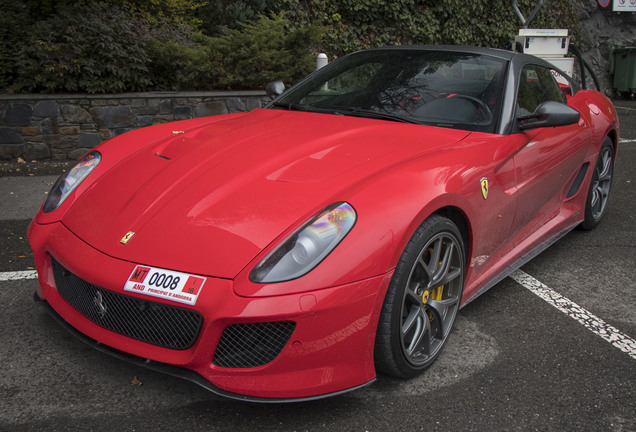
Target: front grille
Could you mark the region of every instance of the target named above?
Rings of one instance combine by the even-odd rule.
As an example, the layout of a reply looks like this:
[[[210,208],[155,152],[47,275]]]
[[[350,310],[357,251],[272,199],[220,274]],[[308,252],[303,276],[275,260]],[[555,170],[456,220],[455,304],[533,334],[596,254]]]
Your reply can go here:
[[[291,336],[296,326],[296,322],[288,321],[239,324],[229,325],[224,331],[220,340],[213,359],[213,365],[231,368],[247,368],[261,366],[273,361],[282,350]]]
[[[197,312],[192,310],[144,300],[124,295],[107,290],[86,282],[66,269],[54,259],[52,260],[55,282],[59,293],[70,305],[91,321],[104,328],[140,341],[159,346],[179,350],[186,349],[193,345],[200,331],[202,323],[202,316]]]

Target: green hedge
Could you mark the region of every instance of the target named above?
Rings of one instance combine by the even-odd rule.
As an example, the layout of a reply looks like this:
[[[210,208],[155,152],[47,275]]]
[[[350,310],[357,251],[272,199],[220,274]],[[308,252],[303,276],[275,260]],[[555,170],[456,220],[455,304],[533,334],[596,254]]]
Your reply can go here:
[[[195,0],[120,0],[97,2],[82,0],[33,0],[28,2],[0,1],[0,91],[19,92],[74,92],[105,93],[152,90],[262,89],[269,80],[280,79],[287,83],[295,82],[314,69],[316,53],[325,51],[331,59],[352,51],[369,47],[402,44],[457,44],[508,48],[521,25],[508,0],[326,0],[250,0],[207,2]],[[572,0],[547,0],[530,26],[540,28],[570,28],[576,41],[579,31]],[[532,0],[518,0],[521,9],[527,16],[536,3]]]
[[[244,24],[240,30],[225,29],[225,35],[213,38],[195,34],[189,41],[162,40],[154,39],[150,42],[149,51],[152,60],[150,68],[155,88],[166,90],[228,89],[263,89],[268,82],[279,79],[289,83],[299,80],[315,68],[315,59],[310,46],[317,46],[320,39],[320,29],[315,26],[309,26],[299,29],[290,28],[289,23],[281,15],[270,18],[261,16],[256,22]]]
[[[330,57],[342,55],[355,50],[386,45],[413,44],[442,44],[484,46],[508,49],[522,24],[514,11],[510,0],[351,0],[279,0],[282,8],[289,11],[296,27],[317,21],[328,29],[323,38],[323,49]],[[579,29],[572,0],[547,0],[531,23],[532,28],[568,28],[578,37]],[[523,14],[528,17],[537,0],[519,0],[518,4]]]
[[[151,84],[148,75],[148,64],[150,60],[146,48],[147,23],[140,17],[125,9],[110,7],[105,3],[93,3],[84,5],[81,14],[74,7],[64,7],[56,15],[37,23],[17,53],[16,64],[18,72],[13,88],[17,91],[112,93],[117,92],[143,90]]]

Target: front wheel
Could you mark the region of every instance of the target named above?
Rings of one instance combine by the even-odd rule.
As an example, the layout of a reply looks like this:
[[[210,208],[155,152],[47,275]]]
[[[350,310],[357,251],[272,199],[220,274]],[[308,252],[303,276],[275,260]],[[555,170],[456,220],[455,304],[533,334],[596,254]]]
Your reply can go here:
[[[592,177],[586,203],[584,220],[579,227],[585,230],[590,230],[597,226],[605,212],[609,198],[613,178],[614,156],[614,149],[610,138],[606,137],[601,148]]]
[[[378,325],[375,348],[375,359],[377,371],[390,375],[405,378],[415,376],[427,368],[439,355],[447,340],[454,323],[460,304],[463,290],[465,267],[464,248],[458,228],[450,219],[437,215],[432,215],[418,228],[405,249],[399,261],[387,292]]]

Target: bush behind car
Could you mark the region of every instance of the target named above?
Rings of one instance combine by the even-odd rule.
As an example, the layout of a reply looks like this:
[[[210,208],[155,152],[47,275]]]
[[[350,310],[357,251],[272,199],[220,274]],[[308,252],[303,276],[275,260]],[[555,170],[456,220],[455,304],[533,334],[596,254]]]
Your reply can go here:
[[[182,91],[263,88],[268,81],[281,79],[288,84],[296,82],[314,68],[314,57],[319,52],[326,52],[331,59],[359,49],[387,45],[416,44],[456,44],[508,48],[520,24],[509,3],[480,0],[468,3],[456,0],[442,2],[403,0],[392,2],[364,0],[249,0],[206,3],[195,0],[172,0],[93,2],[82,0],[39,0],[23,3],[7,0],[0,1],[0,92],[59,92],[115,93],[131,91],[166,90]],[[533,26],[547,28],[569,28],[576,42],[579,31],[573,4],[568,0],[554,0],[543,6],[533,21]],[[527,13],[535,4],[530,0],[519,0],[520,9]]]

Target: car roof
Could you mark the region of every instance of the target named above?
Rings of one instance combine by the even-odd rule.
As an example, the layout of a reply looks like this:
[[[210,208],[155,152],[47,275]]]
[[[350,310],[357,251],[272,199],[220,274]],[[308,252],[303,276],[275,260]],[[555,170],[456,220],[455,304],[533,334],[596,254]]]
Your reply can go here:
[[[401,45],[397,46],[389,46],[376,48],[372,48],[358,51],[352,54],[367,52],[398,51],[426,51],[449,52],[455,52],[471,54],[484,55],[507,61],[512,61],[524,63],[529,62],[534,62],[545,63],[545,61],[537,57],[530,55],[513,51],[495,48],[469,46],[453,45]]]

